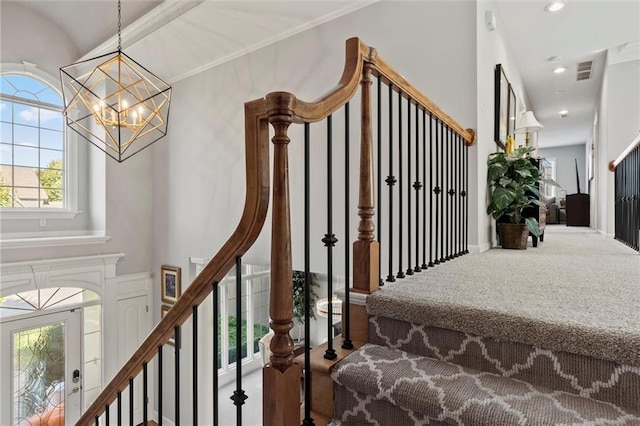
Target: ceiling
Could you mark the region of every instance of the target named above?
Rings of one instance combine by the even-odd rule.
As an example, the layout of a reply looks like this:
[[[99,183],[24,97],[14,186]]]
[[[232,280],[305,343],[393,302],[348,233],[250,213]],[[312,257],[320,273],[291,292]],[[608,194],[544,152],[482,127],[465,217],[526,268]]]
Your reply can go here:
[[[537,119],[545,128],[537,134],[539,147],[545,147],[587,143],[590,139],[595,110],[599,96],[607,49],[615,47],[615,59],[624,54],[616,47],[630,43],[623,49],[638,58],[638,41],[640,37],[640,1],[591,0],[569,0],[561,11],[552,13],[544,11],[548,1],[497,1],[497,8],[513,55],[519,68],[530,103],[526,108],[534,112]],[[593,60],[591,79],[577,81],[577,63]],[[561,74],[554,74],[553,69],[563,65],[567,70]],[[560,110],[568,110],[568,116],[560,118]],[[562,58],[555,61],[547,60],[554,56]]]
[[[498,25],[503,26],[510,50],[520,71],[529,102],[525,109],[533,110],[537,118],[545,127],[538,135],[539,146],[543,147],[586,143],[589,139],[604,66],[606,50],[629,43],[625,48],[616,50],[622,57],[630,51],[635,56],[640,36],[640,1],[568,0],[564,9],[553,14],[545,11],[546,0],[497,0]],[[365,6],[377,0],[220,1],[216,0],[122,0],[123,45],[128,54],[166,80],[172,82]],[[58,24],[75,42],[84,59],[116,50],[117,6],[115,0],[21,0],[21,4],[28,6]],[[593,61],[593,71],[590,80],[576,81],[577,62]],[[567,71],[559,76],[551,71],[560,65],[567,67]],[[569,110],[567,118],[560,118],[558,112],[563,109]],[[158,54],[160,49],[171,52],[172,60],[166,60],[166,53]],[[560,60],[552,63],[546,59],[560,55]]]

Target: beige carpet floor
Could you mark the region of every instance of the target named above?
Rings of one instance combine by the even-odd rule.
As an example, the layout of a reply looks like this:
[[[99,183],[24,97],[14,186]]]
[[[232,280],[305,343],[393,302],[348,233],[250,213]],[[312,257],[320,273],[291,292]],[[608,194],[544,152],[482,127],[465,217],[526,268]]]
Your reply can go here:
[[[640,366],[640,254],[613,239],[605,237],[587,228],[568,228],[563,225],[547,226],[544,243],[533,249],[530,239],[528,249],[523,251],[496,248],[483,253],[466,255],[394,283],[389,283],[368,298],[368,311],[372,314],[503,339],[612,360],[622,363]]]

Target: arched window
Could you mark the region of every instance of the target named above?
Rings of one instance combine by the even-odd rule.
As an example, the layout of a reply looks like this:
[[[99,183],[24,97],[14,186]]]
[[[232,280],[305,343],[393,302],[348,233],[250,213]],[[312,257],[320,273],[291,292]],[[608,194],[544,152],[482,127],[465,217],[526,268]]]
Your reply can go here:
[[[68,179],[67,172],[68,164],[62,98],[56,89],[39,79],[19,73],[0,73],[0,207],[7,209],[41,209],[64,210],[69,209],[67,186]]]

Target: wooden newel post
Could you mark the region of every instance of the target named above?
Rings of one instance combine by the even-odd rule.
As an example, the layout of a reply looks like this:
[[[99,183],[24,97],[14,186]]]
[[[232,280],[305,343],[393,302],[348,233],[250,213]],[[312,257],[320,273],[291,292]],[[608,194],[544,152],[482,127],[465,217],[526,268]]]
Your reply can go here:
[[[353,291],[369,294],[378,290],[380,277],[379,254],[379,245],[374,236],[375,226],[372,218],[375,213],[374,198],[373,152],[371,106],[371,89],[372,83],[371,66],[367,61],[364,66],[363,75],[361,82],[361,128],[359,190],[358,215],[360,219],[358,227],[358,238],[353,245]],[[373,61],[376,51],[372,51],[369,56]]]
[[[293,341],[289,333],[293,326],[293,299],[290,214],[288,163],[288,145],[290,141],[286,131],[293,120],[292,105],[295,99],[290,93],[272,93],[266,97],[269,114],[269,120],[276,132],[272,140],[274,147],[272,226],[270,316],[270,326],[274,333],[270,343],[271,356],[270,361],[263,369],[263,424],[271,426],[300,426],[300,388],[301,366],[293,363]]]

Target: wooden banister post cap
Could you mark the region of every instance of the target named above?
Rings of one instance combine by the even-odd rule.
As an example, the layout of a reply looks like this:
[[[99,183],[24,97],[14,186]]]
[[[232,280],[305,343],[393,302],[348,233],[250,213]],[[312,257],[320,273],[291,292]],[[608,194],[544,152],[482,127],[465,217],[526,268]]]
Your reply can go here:
[[[615,166],[614,161],[610,161],[608,165],[608,169],[612,172],[614,172],[616,167]]]

